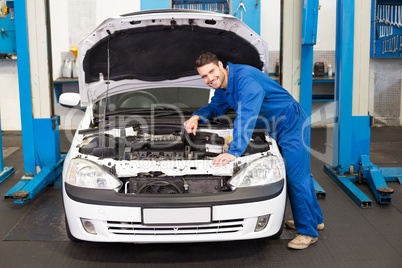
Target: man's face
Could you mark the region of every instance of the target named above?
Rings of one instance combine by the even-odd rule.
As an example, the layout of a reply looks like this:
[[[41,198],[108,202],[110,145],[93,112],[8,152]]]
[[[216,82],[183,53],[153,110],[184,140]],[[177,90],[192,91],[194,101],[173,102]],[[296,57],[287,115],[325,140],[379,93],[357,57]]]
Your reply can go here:
[[[215,89],[220,88],[225,88],[226,90],[227,84],[227,77],[226,72],[223,66],[222,62],[219,61],[219,65],[212,63],[207,64],[196,69],[205,83]]]

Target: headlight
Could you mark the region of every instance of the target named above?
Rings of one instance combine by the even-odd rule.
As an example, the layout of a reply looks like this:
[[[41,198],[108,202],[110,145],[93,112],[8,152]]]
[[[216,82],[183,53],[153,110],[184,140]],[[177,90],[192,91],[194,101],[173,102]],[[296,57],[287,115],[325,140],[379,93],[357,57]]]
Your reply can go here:
[[[257,159],[249,163],[245,168],[240,171],[232,178],[228,182],[228,183],[232,190],[239,188],[245,187],[260,186],[269,184],[274,183],[279,181],[285,177],[284,163],[282,159],[273,155],[269,155],[264,157]]]
[[[118,191],[123,183],[98,165],[90,161],[83,159],[77,158],[71,160],[67,174],[66,182],[72,185],[80,187],[92,188],[99,189],[112,189]]]

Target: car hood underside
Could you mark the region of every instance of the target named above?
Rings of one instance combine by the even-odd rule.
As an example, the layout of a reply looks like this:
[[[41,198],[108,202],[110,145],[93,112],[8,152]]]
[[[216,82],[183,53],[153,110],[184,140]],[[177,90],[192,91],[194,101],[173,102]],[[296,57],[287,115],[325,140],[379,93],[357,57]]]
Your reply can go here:
[[[99,80],[99,73],[103,73],[105,78],[107,74],[107,66],[106,62],[109,48],[110,66],[110,74],[109,79],[113,80],[132,79],[147,81],[157,81],[170,80],[197,74],[194,65],[195,59],[204,51],[211,51],[217,54],[224,63],[230,61],[251,65],[262,70],[263,65],[255,48],[234,33],[218,29],[201,27],[189,25],[181,26],[153,26],[116,31],[102,40],[88,51],[84,61],[85,83],[95,82]]]
[[[78,48],[79,78],[81,101],[82,106],[86,106],[105,96],[107,90],[109,96],[124,91],[131,91],[141,87],[146,88],[148,84],[162,83],[176,86],[184,81],[194,84],[203,83],[193,66],[197,57],[203,52],[209,51],[215,53],[224,65],[228,62],[253,66],[268,74],[268,47],[265,41],[239,19],[227,15],[205,12],[181,12],[177,10],[161,11],[155,12],[143,12],[120,16],[106,20],[80,43]]]

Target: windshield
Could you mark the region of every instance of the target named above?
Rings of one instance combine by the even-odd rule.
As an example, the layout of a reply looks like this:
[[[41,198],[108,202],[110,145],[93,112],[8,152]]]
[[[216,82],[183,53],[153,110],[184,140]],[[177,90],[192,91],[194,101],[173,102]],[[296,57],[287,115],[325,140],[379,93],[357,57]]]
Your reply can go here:
[[[102,99],[94,104],[94,114],[97,115],[103,114],[105,104],[107,105],[106,114],[123,112],[127,111],[134,112],[137,110],[141,110],[141,111],[154,108],[156,104],[160,108],[167,107],[176,107],[180,109],[192,110],[195,111],[202,107],[206,106],[209,102],[210,98],[213,93],[213,89],[197,88],[171,87],[166,87],[162,88],[156,88],[132,91],[133,92],[127,92],[115,95]]]

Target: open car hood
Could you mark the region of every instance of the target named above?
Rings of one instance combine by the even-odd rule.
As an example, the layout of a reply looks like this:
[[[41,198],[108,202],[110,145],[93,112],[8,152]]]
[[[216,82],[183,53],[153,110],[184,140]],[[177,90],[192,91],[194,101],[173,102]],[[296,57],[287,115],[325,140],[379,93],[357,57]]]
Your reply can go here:
[[[86,106],[106,96],[138,89],[166,86],[176,86],[207,87],[194,68],[194,62],[198,55],[205,51],[210,51],[216,54],[224,64],[228,62],[251,65],[268,74],[268,47],[266,42],[257,34],[240,20],[232,16],[207,12],[169,9],[161,10],[146,11],[123,15],[106,20],[81,42],[78,47],[79,75],[79,81],[81,100],[81,105]]]

